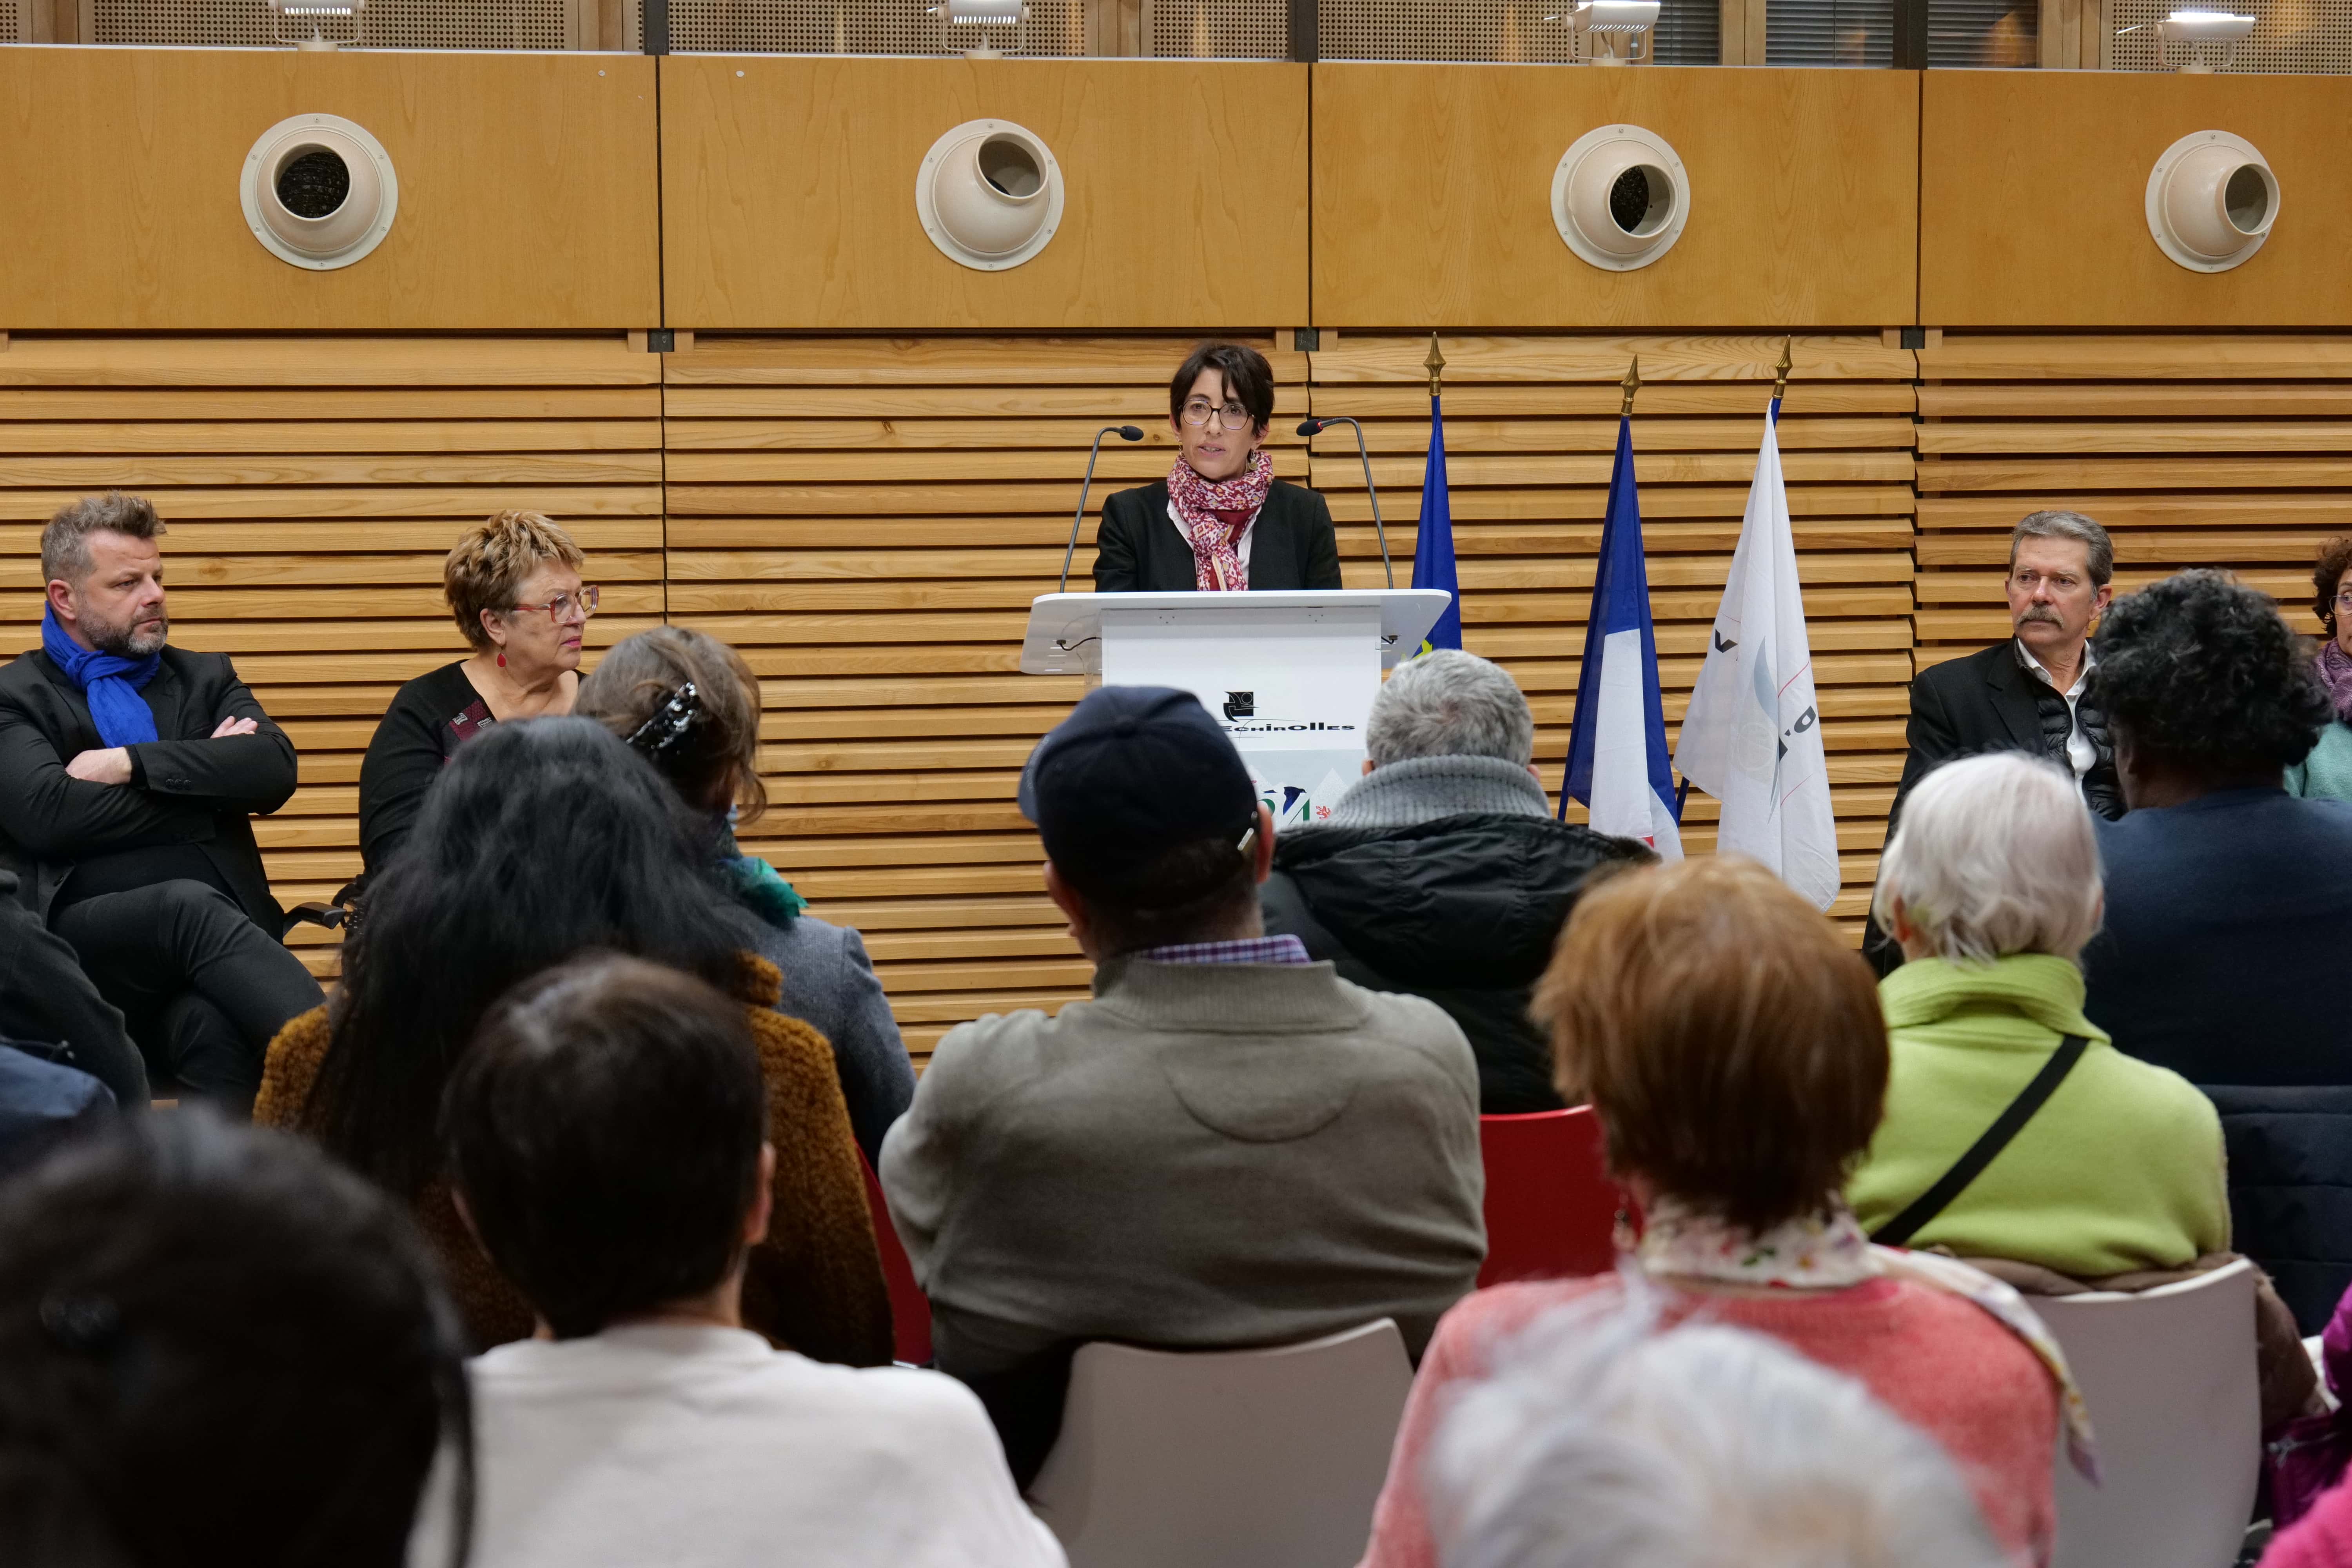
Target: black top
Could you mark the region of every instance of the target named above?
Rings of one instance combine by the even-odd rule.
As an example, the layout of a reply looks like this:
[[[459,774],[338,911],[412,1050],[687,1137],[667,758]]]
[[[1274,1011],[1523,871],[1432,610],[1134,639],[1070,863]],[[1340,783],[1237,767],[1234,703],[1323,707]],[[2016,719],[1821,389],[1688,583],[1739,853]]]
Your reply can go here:
[[[19,877],[19,900],[47,918],[64,882],[79,863],[128,851],[167,851],[149,863],[187,862],[168,851],[191,847],[209,864],[215,884],[227,889],[248,917],[276,939],[282,931],[284,913],[273,897],[248,817],[280,808],[298,784],[296,749],[238,678],[227,656],[167,647],[142,696],[154,717],[158,740],[130,746],[134,779],[127,785],[110,786],[72,779],[65,765],[79,752],[105,748],[80,689],[39,649],[28,650],[0,669],[0,867]],[[251,719],[258,727],[254,734],[213,739],[213,730],[228,718]]]
[[[1958,757],[1990,752],[2021,751],[2047,757],[2072,771],[2067,744],[2073,728],[2063,697],[2022,666],[2013,638],[1922,671],[1911,683],[1906,758],[1890,813],[1887,834],[1890,840],[1909,794],[1934,767]],[[2078,702],[2078,718],[2096,753],[2094,764],[2079,780],[2087,806],[2101,818],[2120,818],[2125,809],[2095,674]],[[1866,926],[1863,949],[1883,976],[1902,962],[1902,953],[1872,919]]]
[[[458,745],[495,722],[458,661],[412,679],[395,693],[375,731],[362,763],[359,788],[359,826],[365,877],[374,875],[412,830],[427,789]]]
[[[1191,592],[1198,587],[1194,552],[1169,515],[1170,491],[1165,480],[1108,496],[1103,505],[1094,575],[1097,592]],[[1248,587],[1253,590],[1328,590],[1342,587],[1333,522],[1324,497],[1310,489],[1275,479],[1249,534]]]
[[[2352,805],[2261,788],[2216,792],[2179,806],[2142,809],[2098,827],[2106,899],[2104,928],[2084,952],[2087,1017],[2112,1034],[2116,1047],[2207,1086],[2352,1086],[2352,1028],[2337,983],[2352,948]]]
[[[1260,891],[1267,933],[1298,935],[1314,959],[1333,961],[1341,978],[1372,990],[1415,994],[1436,1003],[1464,1029],[1477,1061],[1483,1114],[1512,1114],[1559,1109],[1549,1041],[1527,1015],[1531,994],[1587,875],[1604,862],[1646,858],[1639,844],[1542,816],[1478,812],[1400,828],[1317,827],[1276,839],[1273,874]]]

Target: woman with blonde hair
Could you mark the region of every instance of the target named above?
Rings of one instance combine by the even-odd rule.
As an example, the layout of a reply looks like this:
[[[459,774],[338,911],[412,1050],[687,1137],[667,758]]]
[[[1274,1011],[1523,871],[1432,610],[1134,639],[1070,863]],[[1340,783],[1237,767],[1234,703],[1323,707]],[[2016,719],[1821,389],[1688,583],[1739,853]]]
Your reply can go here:
[[[1554,1307],[1654,1289],[1665,1324],[1694,1317],[1759,1332],[1863,1384],[1888,1409],[1938,1443],[1968,1480],[1992,1535],[2014,1562],[2047,1563],[2055,1539],[2052,1463],[2060,1425],[2062,1358],[2012,1290],[1952,1260],[1916,1259],[1870,1246],[1839,1194],[1878,1121],[1889,1066],[1871,969],[1822,915],[1755,861],[1727,857],[1623,872],[1585,892],[1568,920],[1533,1009],[1549,1027],[1561,1095],[1591,1103],[1605,1132],[1611,1171],[1641,1205],[1644,1225],[1622,1274],[1498,1285],[1466,1297],[1441,1321],[1419,1370],[1376,1513],[1363,1568],[1428,1568],[1436,1562],[1423,1458],[1460,1382],[1491,1373],[1498,1343]]]
[[[599,589],[583,583],[583,552],[560,526],[538,512],[506,510],[468,530],[444,560],[444,595],[453,617],[473,650],[467,657],[406,681],[388,705],[362,764],[358,803],[363,875],[338,898],[348,902],[408,837],[430,784],[458,746],[493,724],[570,713],[576,696],[586,622],[598,609]]]
[[[741,946],[775,965],[784,978],[778,1010],[814,1026],[830,1042],[857,1141],[870,1162],[878,1161],[882,1137],[912,1100],[915,1080],[904,1043],[857,931],[807,914],[805,902],[766,860],[740,852],[734,827],[756,821],[767,809],[766,791],[759,773],[760,682],[745,660],[730,647],[690,627],[663,626],[632,636],[614,647],[579,689],[577,715],[598,721],[650,763],[677,793],[693,822],[718,905],[741,934]]]

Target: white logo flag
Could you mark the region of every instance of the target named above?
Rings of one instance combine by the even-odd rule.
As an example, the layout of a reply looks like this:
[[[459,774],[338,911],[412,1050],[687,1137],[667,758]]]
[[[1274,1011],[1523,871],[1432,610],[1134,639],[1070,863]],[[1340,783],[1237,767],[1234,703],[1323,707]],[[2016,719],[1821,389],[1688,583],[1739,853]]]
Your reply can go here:
[[[1739,853],[1759,859],[1819,908],[1828,910],[1840,890],[1841,878],[1835,827],[1787,500],[1777,443],[1777,400],[1769,411],[1743,525],[1708,649],[1680,734],[1675,764],[1686,780],[1720,801],[1717,853]]]

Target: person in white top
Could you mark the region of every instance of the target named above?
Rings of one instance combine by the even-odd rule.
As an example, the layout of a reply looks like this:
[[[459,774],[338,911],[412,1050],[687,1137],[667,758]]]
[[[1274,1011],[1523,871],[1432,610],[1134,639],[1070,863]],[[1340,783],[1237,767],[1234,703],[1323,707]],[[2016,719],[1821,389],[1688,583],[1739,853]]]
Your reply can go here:
[[[740,1009],[698,979],[635,959],[602,955],[576,961],[526,983],[493,1009],[450,1081],[444,1112],[460,1209],[492,1258],[518,1285],[541,1316],[538,1338],[499,1347],[471,1362],[478,1470],[473,1568],[1058,1568],[1065,1556],[1021,1500],[981,1402],[951,1378],[915,1369],[854,1369],[814,1363],[742,1329],[739,1308],[749,1247],[766,1235],[775,1162],[759,1065]],[[413,1563],[446,1563],[451,1487],[439,1483],[413,1543]],[[772,1129],[789,1163],[794,1129]]]

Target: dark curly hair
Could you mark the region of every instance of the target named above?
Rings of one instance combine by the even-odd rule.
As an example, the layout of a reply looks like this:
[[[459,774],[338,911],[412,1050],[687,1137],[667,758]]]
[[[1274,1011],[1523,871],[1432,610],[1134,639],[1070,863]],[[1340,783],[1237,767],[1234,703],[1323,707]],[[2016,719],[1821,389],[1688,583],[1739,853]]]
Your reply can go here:
[[[2352,537],[2339,537],[2326,541],[2312,573],[2315,593],[2314,606],[2315,614],[2332,638],[2337,632],[2335,599],[2347,567],[2352,565]]]
[[[2252,772],[2301,762],[2332,716],[2332,707],[2296,637],[2267,596],[2215,570],[2180,572],[2114,603],[2096,637],[2097,679],[2110,721],[2135,749],[2159,752],[2200,770]]]

